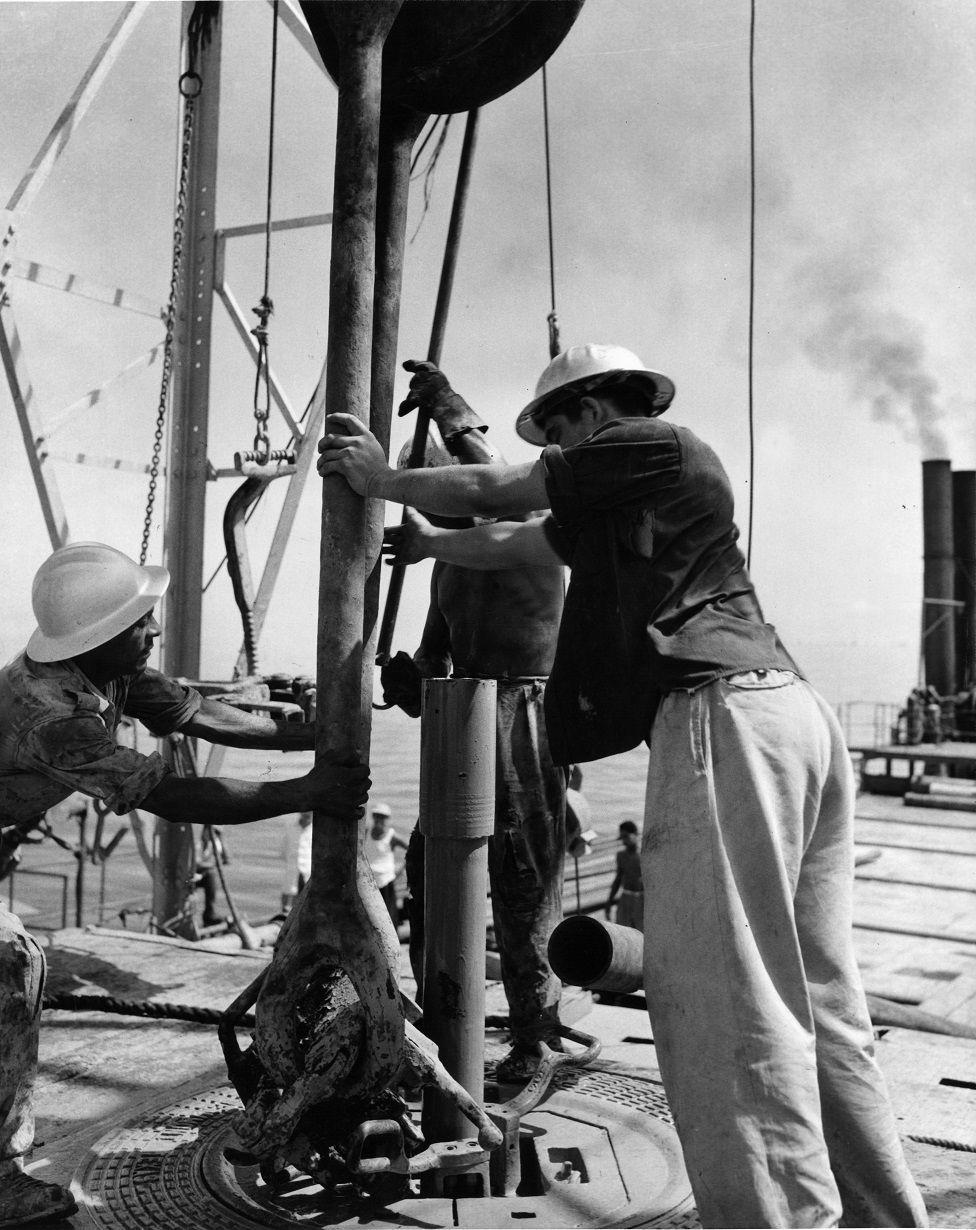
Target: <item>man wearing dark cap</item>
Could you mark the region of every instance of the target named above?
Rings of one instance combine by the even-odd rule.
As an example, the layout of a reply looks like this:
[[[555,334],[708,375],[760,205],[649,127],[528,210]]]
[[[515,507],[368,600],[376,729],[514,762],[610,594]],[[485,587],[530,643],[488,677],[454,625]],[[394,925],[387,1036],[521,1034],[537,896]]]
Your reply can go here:
[[[618,346],[572,347],[551,362],[517,424],[521,436],[545,447],[539,460],[519,465],[399,473],[388,468],[381,446],[354,415],[331,415],[319,465],[322,475],[341,475],[360,494],[409,504],[431,514],[493,516],[549,507],[546,520],[445,531],[416,518],[391,538],[391,549],[406,562],[429,557],[470,567],[569,564],[571,577],[545,704],[552,755],[567,762],[611,755],[650,742],[643,840],[645,988],[657,1055],[702,1223],[706,1226],[801,1226],[926,1224],[925,1209],[904,1159],[884,1081],[873,1056],[873,1033],[852,945],[853,777],[844,739],[832,711],[806,681],[763,614],[737,542],[731,486],[717,455],[688,429],[658,417],[673,400],[673,383]]]

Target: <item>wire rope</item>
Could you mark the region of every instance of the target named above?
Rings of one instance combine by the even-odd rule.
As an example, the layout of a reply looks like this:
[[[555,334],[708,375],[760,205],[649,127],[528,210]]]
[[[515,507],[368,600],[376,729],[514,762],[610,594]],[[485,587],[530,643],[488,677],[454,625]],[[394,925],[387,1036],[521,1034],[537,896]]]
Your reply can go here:
[[[749,234],[748,350],[747,362],[748,376],[748,428],[749,450],[748,485],[748,523],[746,561],[747,568],[751,568],[755,502],[755,432],[754,409],[754,349],[755,327],[755,247],[756,223],[755,55],[756,0],[750,0],[749,63],[749,150],[750,163]]]
[[[551,177],[550,139],[547,73],[544,63],[541,70],[542,84],[544,143],[546,192],[548,249],[550,282],[550,310],[547,320],[549,332],[549,357],[554,359],[560,350],[559,331],[556,307],[554,241]]]

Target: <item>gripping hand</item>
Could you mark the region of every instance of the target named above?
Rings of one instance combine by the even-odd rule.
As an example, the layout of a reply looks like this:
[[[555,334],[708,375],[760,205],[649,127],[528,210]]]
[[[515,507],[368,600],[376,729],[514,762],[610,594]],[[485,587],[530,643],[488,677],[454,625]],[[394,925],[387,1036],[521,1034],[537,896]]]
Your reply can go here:
[[[381,680],[384,702],[389,705],[397,705],[410,716],[415,718],[421,716],[422,675],[412,658],[401,650],[381,667]]]
[[[404,369],[412,373],[408,394],[399,407],[398,416],[403,416],[421,406],[436,423],[448,448],[452,437],[472,430],[487,431],[487,424],[476,414],[462,397],[454,391],[446,377],[435,364],[425,361],[406,360],[403,365]]]

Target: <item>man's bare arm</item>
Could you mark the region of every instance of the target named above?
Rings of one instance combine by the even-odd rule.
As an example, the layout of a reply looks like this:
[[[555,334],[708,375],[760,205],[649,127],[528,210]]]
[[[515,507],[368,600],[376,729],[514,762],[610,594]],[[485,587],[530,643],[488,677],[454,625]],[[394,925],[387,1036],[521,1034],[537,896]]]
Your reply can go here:
[[[187,736],[203,738],[211,742],[234,747],[288,751],[311,750],[315,745],[315,726],[310,723],[276,721],[268,713],[253,713],[211,698],[204,698],[199,710],[180,731]]]
[[[363,765],[347,766],[321,761],[306,776],[277,782],[253,781],[225,778],[182,778],[170,773],[139,803],[140,809],[151,812],[173,822],[230,825],[245,823],[287,813],[319,809],[338,819],[355,820],[362,816],[369,786],[368,769]]]
[[[545,567],[561,566],[564,562],[552,548],[544,528],[544,520],[539,518],[524,522],[498,522],[460,530],[443,529],[435,526],[416,514],[409,511],[403,524],[385,530],[383,552],[393,557],[394,562],[413,563],[425,558],[476,570],[495,570],[535,565]]]
[[[327,423],[332,430],[319,443],[318,471],[324,477],[341,475],[358,494],[413,506],[435,515],[456,516],[475,515],[488,517],[529,512],[548,507],[544,471],[540,460],[516,465],[466,465],[441,468],[397,471],[388,465],[382,447],[361,421],[351,414],[327,415]]]
[[[452,662],[450,631],[439,605],[437,593],[437,566],[435,565],[431,579],[429,605],[420,644],[412,659],[423,677],[445,677],[450,674]]]

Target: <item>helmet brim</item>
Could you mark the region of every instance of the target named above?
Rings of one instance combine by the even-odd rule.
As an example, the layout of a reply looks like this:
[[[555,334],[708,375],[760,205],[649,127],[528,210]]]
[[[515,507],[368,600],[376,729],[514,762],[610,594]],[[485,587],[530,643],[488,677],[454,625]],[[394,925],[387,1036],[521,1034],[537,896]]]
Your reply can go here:
[[[38,627],[31,636],[26,647],[27,656],[35,661],[43,663],[65,660],[98,647],[124,631],[150,611],[168,589],[171,573],[163,566],[143,565],[144,583],[139,592],[109,617],[92,626],[87,626],[71,633],[56,637],[48,636]]]
[[[625,383],[646,383],[651,386],[652,394],[648,417],[656,417],[668,409],[675,394],[675,385],[667,376],[649,369],[620,369],[601,373],[562,385],[531,401],[518,415],[515,426],[516,433],[527,442],[539,446],[545,446],[547,441],[540,421],[563,401],[593,391],[601,386]]]

